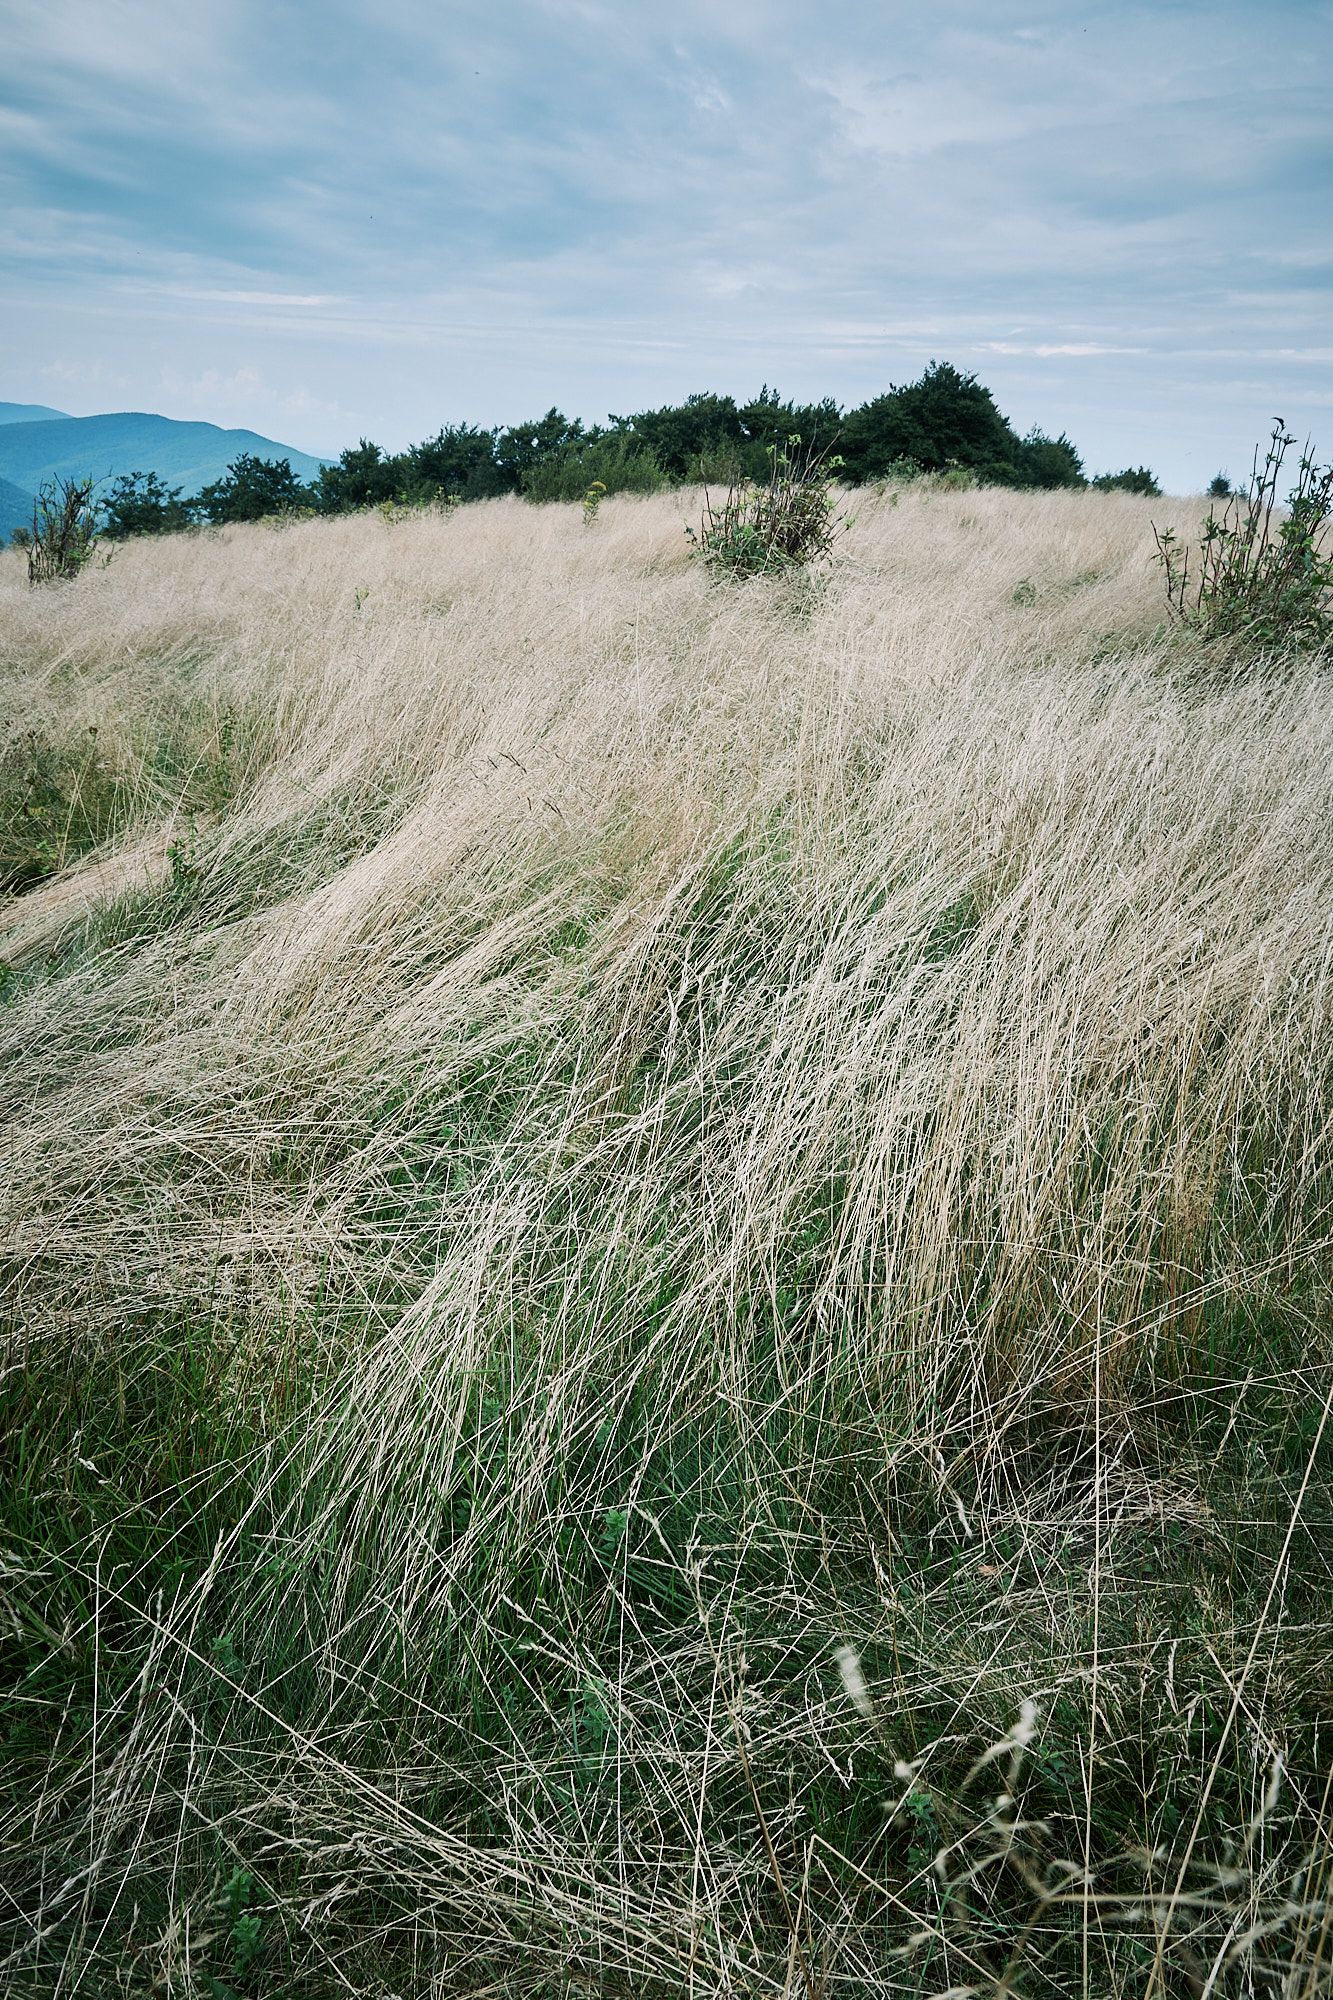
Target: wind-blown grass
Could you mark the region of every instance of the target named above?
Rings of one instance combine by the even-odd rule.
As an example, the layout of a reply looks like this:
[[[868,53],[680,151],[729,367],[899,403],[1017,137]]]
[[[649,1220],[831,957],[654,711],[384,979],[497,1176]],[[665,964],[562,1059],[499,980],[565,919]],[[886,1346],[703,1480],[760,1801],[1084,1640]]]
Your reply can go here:
[[[252,1995],[1067,1993],[1317,1996],[1331,1979],[1329,1240],[1333,1211],[1333,688],[1313,661],[1220,687],[1159,626],[1148,504],[1123,496],[911,493],[864,502],[823,591],[714,587],[687,561],[679,496],[608,500],[590,536],[577,510],[498,502],[386,526],[372,517],[132,544],[70,588],[29,595],[15,558],[0,565],[7,727],[43,757],[64,841],[36,843],[0,932],[6,1154],[0,1970],[15,1992]]]

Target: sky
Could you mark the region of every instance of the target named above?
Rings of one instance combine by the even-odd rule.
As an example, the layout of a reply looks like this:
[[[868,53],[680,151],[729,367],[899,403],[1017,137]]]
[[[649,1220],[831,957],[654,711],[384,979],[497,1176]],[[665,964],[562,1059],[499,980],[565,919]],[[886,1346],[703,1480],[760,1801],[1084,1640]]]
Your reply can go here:
[[[859,402],[943,359],[979,375],[1020,430],[1068,431],[1092,472],[1147,462],[1171,491],[1198,491],[1219,468],[1241,475],[1275,415],[1333,457],[1333,0],[1157,0],[1124,6],[1076,0],[667,0],[0,0],[0,400],[47,403],[76,414],[136,408],[244,427],[324,455],[367,435],[395,450],[451,421],[518,422],[554,405],[591,421],[711,390]]]

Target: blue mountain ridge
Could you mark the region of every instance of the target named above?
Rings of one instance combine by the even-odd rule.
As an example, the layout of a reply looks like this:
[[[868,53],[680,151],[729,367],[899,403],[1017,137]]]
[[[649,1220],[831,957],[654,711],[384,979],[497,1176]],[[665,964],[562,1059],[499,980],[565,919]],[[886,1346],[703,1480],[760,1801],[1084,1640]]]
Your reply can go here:
[[[16,423],[66,418],[68,413],[40,405],[0,402],[0,426]]]
[[[33,505],[32,495],[11,482],[0,477],[0,547],[7,543],[16,528],[27,528],[31,524]]]
[[[124,412],[85,417],[47,415],[35,420],[0,422],[0,479],[30,495],[51,477],[89,477],[108,484],[122,473],[153,472],[169,486],[181,488],[185,498],[191,498],[205,485],[226,475],[228,465],[244,452],[268,460],[287,459],[301,480],[314,479],[326,461],[245,429],[224,429],[208,423],[176,420],[145,412]],[[23,406],[0,404],[0,413]]]

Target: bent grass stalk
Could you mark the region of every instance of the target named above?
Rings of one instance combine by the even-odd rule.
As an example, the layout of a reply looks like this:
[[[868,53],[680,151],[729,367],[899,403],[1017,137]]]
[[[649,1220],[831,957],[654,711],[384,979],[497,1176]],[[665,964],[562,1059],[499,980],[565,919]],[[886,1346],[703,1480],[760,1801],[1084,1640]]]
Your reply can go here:
[[[1333,1013],[1333,688],[1316,665],[1199,686],[1158,626],[1148,505],[1128,496],[914,491],[866,500],[821,592],[800,604],[772,577],[720,594],[679,549],[675,499],[619,495],[585,535],[580,508],[487,503],[439,518],[316,521],[127,544],[70,590],[29,593],[20,557],[0,561],[5,719],[39,744],[0,766],[15,888],[0,911],[0,1086],[6,1114],[3,1598],[7,1740],[0,1782],[1,1963],[17,1990],[405,1994],[980,1992],[1321,1992],[1329,1980],[1326,1575]],[[34,768],[58,849],[24,817]]]

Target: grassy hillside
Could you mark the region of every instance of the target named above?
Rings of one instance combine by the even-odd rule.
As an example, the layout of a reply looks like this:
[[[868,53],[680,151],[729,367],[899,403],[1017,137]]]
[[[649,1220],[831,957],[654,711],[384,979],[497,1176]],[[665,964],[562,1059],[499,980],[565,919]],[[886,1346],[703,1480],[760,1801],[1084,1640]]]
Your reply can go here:
[[[268,459],[286,458],[302,480],[314,478],[322,461],[246,430],[221,428],[202,422],[183,422],[148,413],[117,413],[86,417],[45,418],[34,422],[14,422],[0,426],[0,475],[31,492],[52,476],[90,476],[103,481],[131,471],[156,472],[168,485],[180,487],[187,498],[225,473],[228,465],[244,452]]]
[[[0,559],[4,627],[0,1081],[5,1108],[0,1967],[15,1992],[240,1996],[774,1996],[1317,1996],[1333,1976],[1330,1220],[1333,1216],[1333,683],[1313,664],[1227,680],[1163,638],[1148,519],[1193,528],[1195,508],[1117,496],[948,493],[864,496],[827,587],[711,587],[682,547],[687,494],[606,502],[597,521],[507,500],[393,523],[367,516],[127,545],[72,586],[28,593],[17,557]]]

